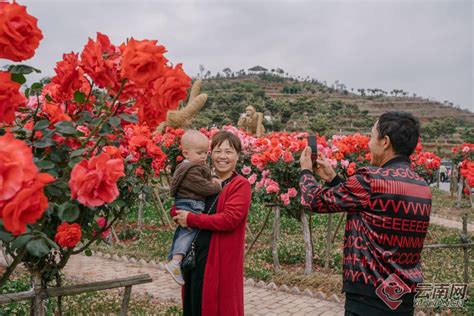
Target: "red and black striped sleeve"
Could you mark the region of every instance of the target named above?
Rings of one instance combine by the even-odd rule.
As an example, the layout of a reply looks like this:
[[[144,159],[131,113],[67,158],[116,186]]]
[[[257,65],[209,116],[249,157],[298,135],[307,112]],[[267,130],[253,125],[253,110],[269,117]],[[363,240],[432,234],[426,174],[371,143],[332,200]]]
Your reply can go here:
[[[365,168],[361,168],[354,176],[350,177],[344,182],[338,176],[327,186],[323,186],[317,182],[313,174],[308,170],[304,170],[301,174],[299,184],[301,191],[301,204],[308,207],[313,211],[319,213],[343,212],[368,210],[371,193],[369,180]]]

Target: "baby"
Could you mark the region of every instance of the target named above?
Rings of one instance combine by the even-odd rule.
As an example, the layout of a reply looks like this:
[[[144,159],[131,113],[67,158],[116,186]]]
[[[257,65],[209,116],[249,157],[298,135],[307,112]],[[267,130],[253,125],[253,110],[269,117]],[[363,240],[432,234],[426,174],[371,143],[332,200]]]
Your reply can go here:
[[[209,147],[209,139],[203,134],[195,130],[189,130],[183,135],[181,140],[182,154],[185,158],[178,166],[175,171],[170,186],[170,195],[175,198],[175,205],[177,209],[186,210],[195,213],[200,213],[204,211],[206,197],[218,194],[221,190],[221,182],[217,179],[212,179],[210,168],[206,164]],[[181,271],[181,264],[184,257],[190,248],[193,240],[198,230],[194,229],[184,228],[179,225],[175,232],[169,258],[171,260],[164,266],[178,284],[183,285],[184,281]]]

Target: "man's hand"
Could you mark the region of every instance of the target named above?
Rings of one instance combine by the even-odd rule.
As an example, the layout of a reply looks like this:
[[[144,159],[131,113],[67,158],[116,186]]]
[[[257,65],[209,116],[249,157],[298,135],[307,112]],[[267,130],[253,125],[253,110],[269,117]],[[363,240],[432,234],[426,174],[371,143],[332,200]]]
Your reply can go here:
[[[300,165],[302,170],[312,170],[322,179],[327,182],[331,182],[334,178],[336,174],[329,161],[320,153],[318,153],[317,165],[313,168],[313,162],[311,158],[312,150],[308,145],[303,151],[300,158]]]
[[[174,218],[173,216],[173,221],[184,228],[188,227],[187,222],[187,217],[190,212],[188,211],[180,210],[176,210],[176,214],[177,214]]]
[[[312,150],[311,149],[308,145],[303,151],[300,157],[300,166],[302,170],[310,170],[310,172],[313,168],[313,163],[311,157]]]
[[[323,153],[318,153],[317,165],[314,171],[318,176],[326,182],[328,183],[332,181],[336,176],[336,173],[332,167],[330,163],[322,154]]]

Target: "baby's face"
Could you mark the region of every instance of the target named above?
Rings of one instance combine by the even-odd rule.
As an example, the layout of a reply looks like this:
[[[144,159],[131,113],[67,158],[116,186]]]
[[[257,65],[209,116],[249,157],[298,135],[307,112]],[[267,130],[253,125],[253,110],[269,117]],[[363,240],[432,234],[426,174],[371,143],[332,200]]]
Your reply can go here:
[[[188,160],[194,163],[203,165],[206,163],[209,150],[208,143],[209,142],[200,141],[200,142],[193,144],[189,149],[184,152],[183,153]]]

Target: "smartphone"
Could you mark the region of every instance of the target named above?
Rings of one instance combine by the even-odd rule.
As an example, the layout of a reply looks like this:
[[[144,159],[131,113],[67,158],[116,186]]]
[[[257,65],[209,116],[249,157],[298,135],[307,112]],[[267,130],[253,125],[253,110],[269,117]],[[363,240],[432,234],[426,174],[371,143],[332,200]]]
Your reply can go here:
[[[311,157],[311,158],[314,164],[316,161],[318,157],[317,143],[317,139],[315,135],[310,135],[308,138],[308,145],[311,149],[312,152]]]

